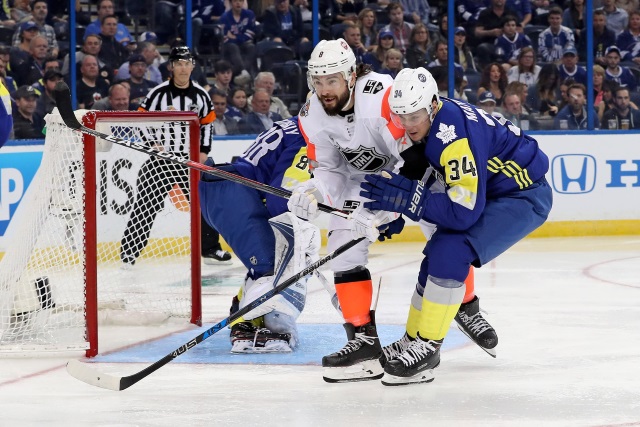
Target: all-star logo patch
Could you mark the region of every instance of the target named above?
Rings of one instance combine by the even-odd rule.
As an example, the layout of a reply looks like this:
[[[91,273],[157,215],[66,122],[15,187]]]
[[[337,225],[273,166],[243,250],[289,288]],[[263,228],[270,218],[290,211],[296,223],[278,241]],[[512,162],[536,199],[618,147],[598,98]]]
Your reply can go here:
[[[373,80],[368,80],[365,84],[365,86],[363,90],[363,93],[371,94],[375,94],[383,90],[383,86],[382,82],[377,81]]]
[[[308,100],[303,106],[300,111],[299,114],[300,116],[307,117],[309,113],[309,106],[310,104]]]
[[[382,169],[389,163],[390,159],[389,157],[379,153],[374,148],[360,146],[354,150],[348,149],[340,149],[341,153],[347,162],[356,169],[365,172],[376,172]]]
[[[435,136],[440,139],[443,143],[445,145],[454,140],[457,136],[455,130],[455,126],[451,125],[449,126],[443,123],[439,123],[439,132]]]
[[[422,83],[426,82],[426,76],[424,74],[420,73],[419,75],[418,73],[418,78]]]

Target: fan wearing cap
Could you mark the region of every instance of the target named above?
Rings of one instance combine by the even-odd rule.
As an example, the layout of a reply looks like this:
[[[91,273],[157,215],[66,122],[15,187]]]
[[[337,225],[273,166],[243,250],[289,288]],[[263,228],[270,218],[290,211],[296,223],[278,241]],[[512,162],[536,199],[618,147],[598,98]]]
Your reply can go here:
[[[30,48],[31,42],[39,33],[37,26],[34,21],[29,21],[23,23],[18,26],[19,36],[19,44],[14,44],[10,51],[10,68],[13,70],[19,69],[30,57]]]
[[[212,123],[216,119],[211,100],[205,89],[191,79],[191,74],[194,68],[194,57],[188,46],[176,46],[171,51],[169,57],[172,74],[170,79],[154,87],[140,105],[137,111],[194,111],[200,119],[200,141],[190,141],[182,136],[182,132],[172,127],[159,134],[144,138],[158,150],[171,152],[178,156],[189,157],[190,144],[198,144],[200,149],[200,162],[204,164],[211,148],[212,138]],[[174,166],[155,156],[150,156],[141,168],[137,182],[137,193],[125,231],[121,240],[120,257],[125,269],[133,266],[141,253],[147,245],[153,224],[163,204],[158,201],[163,200],[174,186],[179,186],[185,196],[189,197],[188,178],[188,170],[184,168],[177,170]],[[203,220],[201,224],[201,247],[203,257],[226,262],[231,259],[231,255],[222,250],[219,240],[219,234]]]
[[[609,46],[605,52],[605,57],[607,65],[605,72],[605,78],[608,80],[613,80],[621,86],[627,88],[630,92],[636,90],[637,86],[637,82],[632,72],[627,67],[619,65],[621,58],[621,52],[617,46]]]
[[[136,58],[143,57],[143,61],[145,64],[145,68],[144,79],[148,80],[154,83],[154,86],[162,82],[162,76],[160,70],[156,64],[157,60],[161,57],[157,49],[156,45],[150,42],[140,42],[137,48],[131,57],[119,67],[116,77],[116,80],[126,80],[131,76],[130,72],[131,58],[135,56]]]
[[[130,91],[130,102],[137,108],[148,94],[151,89],[158,85],[154,82],[143,78],[145,77],[148,65],[144,56],[140,54],[134,54],[128,59],[129,78],[122,81],[129,83]]]
[[[404,336],[389,346],[382,382],[388,386],[433,381],[433,371],[440,363],[440,348],[454,318],[465,334],[490,354],[498,342],[496,334],[480,313],[478,297],[466,302],[464,281],[471,266],[482,267],[545,222],[552,205],[552,190],[544,178],[550,163],[536,141],[504,118],[498,119],[466,103],[438,96],[437,84],[425,68],[403,69],[395,79],[387,100],[393,122],[404,129],[408,138],[423,147],[425,165],[430,167],[423,181],[409,179],[388,170],[365,176],[360,195],[371,200],[363,205],[375,213],[384,212],[400,213],[415,221],[423,220],[438,226],[425,248],[415,290],[409,304],[409,312]],[[433,180],[443,184],[434,191],[431,186]]]
[[[13,119],[14,137],[17,139],[43,139],[42,130],[44,126],[44,121],[42,117],[35,114],[38,94],[33,87],[24,85],[18,88],[14,95],[16,107],[13,113]]]
[[[362,58],[362,63],[369,65],[374,72],[378,72],[381,70],[385,55],[388,50],[395,47],[395,40],[392,32],[383,30],[378,33],[378,41],[376,46],[373,51],[366,53]]]
[[[576,82],[586,86],[587,78],[586,70],[584,67],[577,65],[579,59],[577,51],[574,47],[569,47],[563,51],[562,64],[558,68],[562,82],[570,78]]]
[[[495,96],[489,91],[484,91],[478,98],[477,104],[476,106],[484,111],[489,114],[493,114],[496,110],[497,105]]]
[[[35,24],[37,29],[40,34],[46,37],[49,45],[49,54],[54,57],[57,58],[59,51],[59,47],[54,28],[45,22],[48,14],[48,4],[47,0],[36,0],[31,3],[32,13],[32,23]],[[20,43],[22,30],[21,25],[15,32],[12,39],[12,45],[17,47]]]

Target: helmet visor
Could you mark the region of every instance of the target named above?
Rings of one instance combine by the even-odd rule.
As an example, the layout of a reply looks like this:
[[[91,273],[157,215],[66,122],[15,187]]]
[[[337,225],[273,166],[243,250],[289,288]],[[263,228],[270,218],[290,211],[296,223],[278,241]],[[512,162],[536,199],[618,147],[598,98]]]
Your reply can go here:
[[[394,125],[399,128],[403,129],[410,128],[417,126],[425,122],[429,119],[429,114],[425,108],[419,110],[408,114],[396,114],[391,111],[391,119]]]

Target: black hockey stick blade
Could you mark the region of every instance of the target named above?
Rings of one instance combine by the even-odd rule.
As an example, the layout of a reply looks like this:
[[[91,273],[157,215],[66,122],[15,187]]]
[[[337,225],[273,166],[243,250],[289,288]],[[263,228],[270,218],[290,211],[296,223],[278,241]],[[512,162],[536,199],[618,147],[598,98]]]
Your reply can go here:
[[[222,321],[216,324],[146,368],[134,374],[127,376],[120,376],[101,373],[91,368],[86,364],[74,359],[69,361],[67,365],[67,370],[69,374],[79,380],[91,385],[115,391],[124,390],[135,384],[208,338],[239,318],[262,304],[291,285],[313,272],[326,263],[366,239],[362,237],[346,243],[275,287]]]
[[[167,151],[160,151],[133,141],[100,132],[83,126],[75,116],[72,106],[69,88],[65,82],[59,81],[54,88],[54,97],[60,116],[67,127],[111,142],[149,155],[161,158],[172,163],[177,164],[223,179],[227,180],[270,194],[287,199],[291,197],[291,191],[275,187],[234,174],[226,171],[177,156]],[[323,212],[328,213],[344,218],[349,218],[349,214],[343,211],[322,203],[318,203],[318,209]]]

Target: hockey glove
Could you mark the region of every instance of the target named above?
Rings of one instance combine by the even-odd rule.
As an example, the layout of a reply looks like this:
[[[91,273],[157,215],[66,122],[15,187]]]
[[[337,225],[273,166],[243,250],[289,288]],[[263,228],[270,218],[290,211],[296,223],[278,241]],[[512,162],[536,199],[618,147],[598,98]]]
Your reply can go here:
[[[380,176],[371,174],[365,176],[366,182],[361,183],[361,190],[360,195],[373,201],[371,202],[365,202],[363,207],[373,210],[378,210],[396,212],[404,214],[409,218],[415,221],[422,219],[426,202],[431,194],[422,181],[412,181],[384,169]]]
[[[309,180],[295,188],[287,204],[289,211],[298,217],[305,220],[313,220],[318,217],[319,213],[318,207],[318,203],[323,201],[323,198],[319,190],[314,186],[312,181]]]
[[[402,231],[405,224],[405,220],[401,215],[397,219],[387,224],[378,227],[380,234],[378,238],[379,241],[385,241],[385,239],[391,239],[393,234],[398,234]]]
[[[352,234],[355,239],[362,237],[366,237],[369,241],[374,242],[379,238],[380,234],[379,228],[384,226],[398,218],[398,214],[393,212],[379,211],[373,212],[365,208],[359,208],[351,214],[352,221],[351,226]]]

